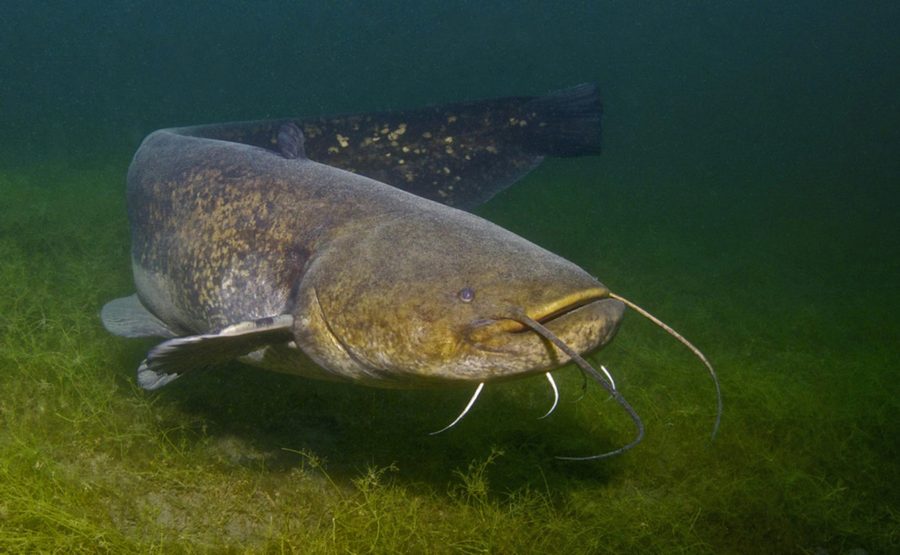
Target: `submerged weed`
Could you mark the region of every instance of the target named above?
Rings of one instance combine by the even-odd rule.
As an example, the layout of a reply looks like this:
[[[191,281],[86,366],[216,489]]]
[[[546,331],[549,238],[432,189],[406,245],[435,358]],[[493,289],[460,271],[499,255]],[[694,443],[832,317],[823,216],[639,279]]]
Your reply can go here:
[[[551,456],[616,442],[617,423],[600,395],[589,395],[577,403],[578,376],[560,376],[563,399],[553,417],[530,425],[516,416],[527,413],[533,389],[525,382],[479,407],[453,434],[427,438],[430,396],[354,390],[230,368],[212,371],[152,395],[134,386],[133,371],[148,345],[107,337],[96,314],[104,301],[131,291],[127,232],[121,188],[125,160],[118,167],[79,173],[35,169],[33,175],[0,175],[0,472],[0,552],[176,553],[181,552],[427,553],[606,553],[814,552],[819,545],[834,553],[861,547],[872,553],[896,551],[900,540],[895,474],[899,473],[895,416],[900,409],[889,369],[897,352],[874,343],[836,348],[790,341],[800,327],[809,338],[828,330],[810,313],[830,313],[823,304],[793,318],[789,309],[776,320],[740,304],[741,291],[724,290],[703,303],[720,314],[683,314],[685,329],[698,343],[715,341],[710,352],[721,368],[727,408],[721,435],[712,447],[705,441],[710,395],[691,360],[643,323],[627,318],[615,342],[598,356],[618,370],[620,385],[648,423],[648,437],[640,448],[617,459],[596,463],[562,463]],[[664,287],[637,276],[648,298],[672,299]],[[774,291],[768,302],[791,307],[791,295]],[[588,240],[576,247],[585,259],[598,247]],[[896,329],[897,322],[886,318],[879,330]],[[678,264],[660,271],[691,272]]]
[[[473,460],[468,466],[468,471],[454,470],[453,474],[458,477],[461,483],[450,489],[451,493],[465,502],[470,504],[483,505],[487,502],[489,491],[489,483],[486,470],[493,464],[495,460],[504,455],[504,451],[493,446],[489,455],[483,461]]]

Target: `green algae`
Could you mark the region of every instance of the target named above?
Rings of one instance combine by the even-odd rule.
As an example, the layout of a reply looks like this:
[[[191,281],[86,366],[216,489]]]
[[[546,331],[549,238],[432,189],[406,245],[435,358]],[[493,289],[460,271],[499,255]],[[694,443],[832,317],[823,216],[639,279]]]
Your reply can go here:
[[[899,546],[897,401],[895,381],[897,345],[883,339],[898,329],[898,318],[875,300],[885,292],[880,283],[858,284],[858,297],[835,300],[828,287],[851,279],[833,267],[831,279],[798,286],[793,278],[805,268],[790,268],[777,280],[766,269],[815,258],[784,237],[794,224],[761,236],[767,255],[710,255],[702,268],[690,263],[701,252],[726,252],[747,238],[664,221],[664,204],[609,209],[600,239],[589,220],[568,214],[591,174],[568,173],[571,193],[540,200],[545,181],[560,178],[557,168],[546,169],[484,211],[488,216],[580,262],[620,293],[635,297],[702,347],[720,370],[726,405],[721,435],[712,445],[707,440],[714,410],[712,390],[698,362],[656,328],[630,315],[612,346],[592,359],[606,363],[648,426],[646,442],[622,457],[595,463],[563,463],[553,455],[596,453],[621,444],[631,433],[629,421],[593,387],[580,402],[581,378],[571,369],[559,373],[563,401],[556,415],[538,422],[551,398],[541,379],[489,387],[470,415],[454,431],[430,438],[463,404],[467,391],[400,392],[371,390],[264,373],[237,364],[185,379],[152,395],[134,385],[133,371],[149,344],[108,336],[97,315],[104,301],[129,293],[128,236],[122,189],[124,162],[107,167],[44,166],[0,174],[0,552],[604,553],[713,553],[849,551],[888,552]],[[525,218],[534,198],[566,211],[550,221]],[[560,221],[569,221],[572,233],[559,231]],[[853,309],[875,307],[864,317]]]

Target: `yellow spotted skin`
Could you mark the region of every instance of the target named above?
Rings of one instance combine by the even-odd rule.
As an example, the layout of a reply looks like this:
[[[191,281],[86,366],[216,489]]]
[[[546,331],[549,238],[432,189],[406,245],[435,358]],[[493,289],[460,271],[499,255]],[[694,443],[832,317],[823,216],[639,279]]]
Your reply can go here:
[[[277,149],[277,132],[282,123],[293,122],[304,134],[306,155],[309,159],[366,176],[420,196],[451,206],[468,209],[481,204],[531,171],[547,156],[565,157],[599,154],[602,109],[596,86],[585,84],[539,97],[513,97],[457,103],[410,110],[213,125],[196,128],[206,137]]]

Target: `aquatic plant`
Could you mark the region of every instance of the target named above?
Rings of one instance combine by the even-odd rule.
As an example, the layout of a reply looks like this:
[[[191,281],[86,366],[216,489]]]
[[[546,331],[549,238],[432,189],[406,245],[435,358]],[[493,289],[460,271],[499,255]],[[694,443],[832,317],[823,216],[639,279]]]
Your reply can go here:
[[[767,283],[767,302],[779,308],[759,307],[753,286],[736,281],[703,279],[710,274],[766,280],[766,263],[726,257],[697,269],[685,263],[691,230],[674,226],[662,235],[638,224],[615,233],[637,217],[626,208],[608,215],[609,233],[600,240],[582,231],[584,222],[528,220],[533,238],[563,243],[564,253],[586,263],[602,259],[610,286],[631,290],[705,349],[720,369],[728,410],[716,443],[708,443],[710,392],[691,355],[639,318],[628,318],[615,342],[592,362],[608,364],[651,430],[641,448],[614,459],[584,464],[554,460],[555,455],[618,447],[632,433],[631,423],[597,390],[576,403],[582,380],[573,368],[557,375],[562,397],[556,413],[539,422],[551,399],[542,378],[490,388],[458,427],[435,438],[427,435],[459,410],[467,391],[398,392],[363,389],[265,373],[235,365],[187,377],[156,395],[137,388],[132,371],[148,345],[121,342],[105,334],[96,315],[106,298],[129,292],[128,235],[121,193],[124,158],[116,165],[77,171],[52,165],[0,176],[0,552],[265,552],[593,553],[612,552],[680,553],[845,551],[859,546],[873,553],[892,551],[900,542],[896,484],[886,478],[898,474],[897,400],[887,367],[895,354],[887,344],[864,340],[869,327],[848,333],[829,323],[848,307],[809,301],[822,291],[807,291],[800,300],[791,280]],[[505,200],[513,207],[491,215],[514,227],[528,208],[521,198],[542,195],[541,175]],[[593,175],[568,174],[572,192],[554,202],[576,205]],[[881,329],[897,329],[896,316],[884,311]],[[656,222],[663,208],[648,207],[640,218]],[[565,241],[551,232],[570,222]],[[773,230],[769,244],[784,240]]]

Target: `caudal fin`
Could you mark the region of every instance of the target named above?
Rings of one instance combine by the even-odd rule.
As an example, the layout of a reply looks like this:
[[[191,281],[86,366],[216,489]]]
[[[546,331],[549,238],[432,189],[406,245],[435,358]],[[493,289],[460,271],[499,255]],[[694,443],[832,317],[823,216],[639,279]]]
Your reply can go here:
[[[597,154],[601,153],[601,128],[602,106],[597,85],[586,83],[535,98],[525,103],[522,110],[521,139],[523,148],[536,154],[558,157],[570,157]]]

